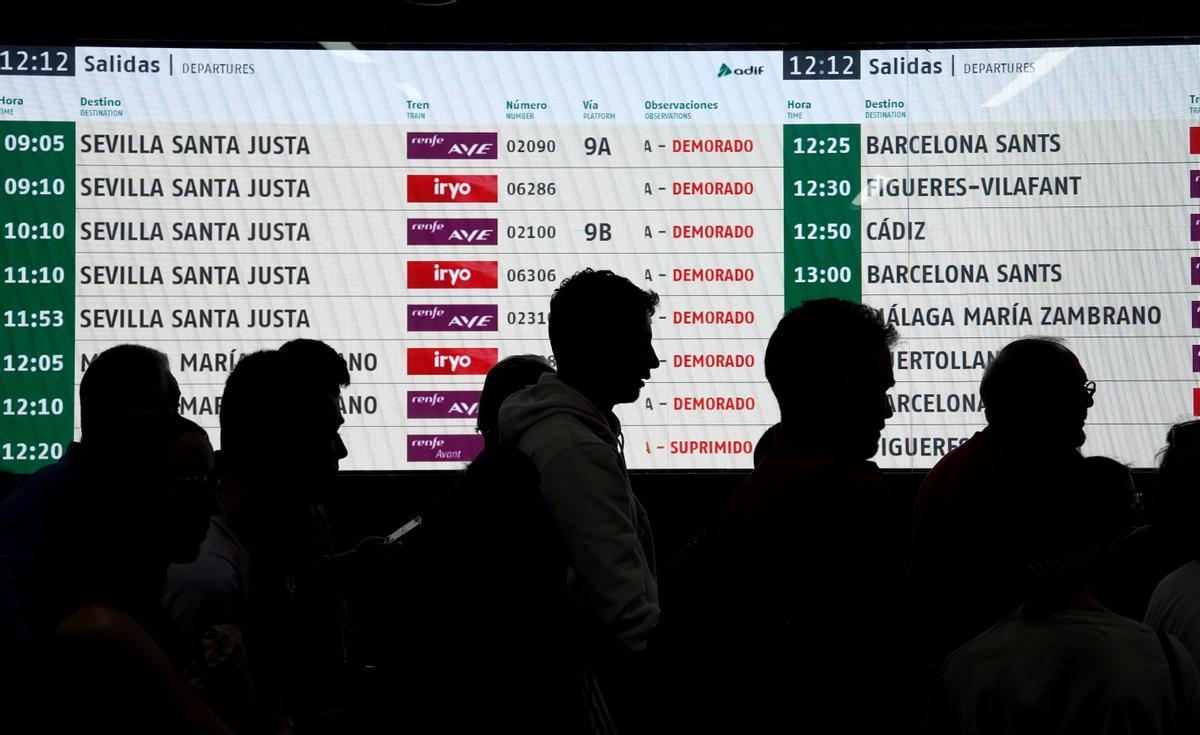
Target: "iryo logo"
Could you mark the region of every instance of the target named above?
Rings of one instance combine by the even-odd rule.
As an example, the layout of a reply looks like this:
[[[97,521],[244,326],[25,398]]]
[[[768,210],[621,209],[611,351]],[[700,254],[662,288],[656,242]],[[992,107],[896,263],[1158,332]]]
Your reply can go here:
[[[498,348],[464,348],[440,347],[438,348],[407,348],[408,375],[485,375],[498,360]]]
[[[452,331],[497,331],[498,319],[498,305],[461,305],[445,304],[441,305],[409,304],[407,326],[409,332]]]
[[[412,419],[439,419],[474,418],[478,416],[480,391],[407,391],[407,418]]]
[[[498,152],[498,133],[413,133],[407,133],[407,159],[496,159]]]
[[[461,289],[496,289],[498,285],[497,275],[498,267],[497,261],[408,261],[407,288]]]
[[[414,174],[407,177],[407,197],[409,203],[497,203],[498,178],[496,175],[460,175],[450,174],[418,175]]]
[[[441,218],[409,218],[408,223],[408,245],[498,245],[498,221],[494,218],[461,218],[457,219]]]

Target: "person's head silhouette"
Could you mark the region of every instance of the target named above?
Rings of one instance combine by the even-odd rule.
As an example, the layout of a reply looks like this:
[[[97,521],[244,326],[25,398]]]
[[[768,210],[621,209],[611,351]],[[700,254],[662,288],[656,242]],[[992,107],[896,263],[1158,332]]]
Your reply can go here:
[[[297,359],[301,370],[306,376],[323,386],[331,393],[338,395],[341,389],[350,386],[351,380],[346,360],[324,341],[302,338],[298,338],[285,343],[280,347],[280,351]]]
[[[894,384],[889,350],[898,337],[894,328],[884,323],[878,311],[862,304],[831,298],[806,302],[784,314],[769,341],[764,359],[766,376],[779,403],[784,428],[839,453],[867,459],[875,454],[882,429],[892,412],[886,393]]]
[[[351,380],[346,360],[329,345],[318,340],[300,338],[292,340],[281,346],[280,351],[295,358],[302,378],[317,385],[321,390],[327,393],[338,415],[338,427],[345,423],[341,411],[341,389],[349,387]],[[334,450],[338,460],[348,457],[348,451],[338,432],[335,436],[336,445]]]
[[[989,428],[1016,442],[1051,449],[1081,447],[1085,440],[1084,426],[1095,389],[1076,356],[1060,342],[1043,338],[1028,338],[1015,341],[1004,347],[987,368],[980,384],[980,395],[984,403]]]
[[[1132,501],[1133,480],[1128,467],[1110,458],[1099,456],[1084,458],[1065,456],[1059,464],[1038,468],[1039,476],[1030,478],[1030,484],[1015,491],[1029,501],[1026,513],[1017,516],[1018,527],[1012,535],[1019,546],[1026,575],[1035,592],[1087,583],[1099,565],[1128,529],[1134,515]]]
[[[1200,420],[1193,420],[1173,425],[1167,435],[1167,444],[1161,452],[1157,479],[1145,501],[1145,508],[1148,518],[1155,527],[1162,530],[1171,543],[1180,552],[1200,559],[1200,534],[1196,533],[1197,519],[1200,519]]]
[[[499,409],[504,400],[517,391],[535,383],[542,374],[556,372],[544,357],[530,354],[511,356],[500,361],[491,368],[486,375],[478,406],[477,430],[484,439],[485,449],[495,448],[499,443]]]
[[[256,486],[255,492],[261,500],[295,503],[308,503],[329,485],[345,452],[338,435],[341,417],[325,386],[312,379],[299,359],[280,351],[262,351],[248,355],[240,361],[227,380],[221,402],[221,472],[233,472]]]
[[[651,343],[651,318],[658,304],[658,296],[652,291],[642,290],[627,279],[606,270],[595,271],[589,268],[580,271],[563,281],[550,300],[549,336],[561,380],[584,394],[601,410],[611,410],[613,405],[635,401],[651,372],[659,366],[659,360]]]
[[[101,353],[90,363],[81,380],[79,390],[81,422],[81,440],[86,443],[89,437],[99,437],[109,430],[116,418],[129,411],[145,411],[177,413],[180,394],[178,383],[172,374],[167,356],[159,351],[141,345],[123,344],[108,349]]]
[[[46,583],[62,589],[47,590],[49,598],[68,607],[92,600],[118,605],[136,598],[157,598],[167,564],[194,561],[208,529],[210,516],[217,511],[213,469],[213,452],[205,431],[194,423],[173,413],[135,411],[113,414],[107,432],[84,443],[81,459],[72,467],[67,494],[51,523],[45,563],[49,576]]]

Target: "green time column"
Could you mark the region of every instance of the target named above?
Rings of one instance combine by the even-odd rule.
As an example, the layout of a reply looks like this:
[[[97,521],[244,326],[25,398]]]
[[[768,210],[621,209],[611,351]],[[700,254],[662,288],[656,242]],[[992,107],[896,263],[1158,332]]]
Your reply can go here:
[[[74,124],[61,122],[5,122],[0,122],[0,469],[25,474],[60,458],[73,435],[74,412],[75,152]]]
[[[833,297],[861,301],[861,209],[857,202],[861,181],[861,149],[860,126],[856,124],[806,124],[784,126],[784,251],[785,309],[790,309],[807,300]]]

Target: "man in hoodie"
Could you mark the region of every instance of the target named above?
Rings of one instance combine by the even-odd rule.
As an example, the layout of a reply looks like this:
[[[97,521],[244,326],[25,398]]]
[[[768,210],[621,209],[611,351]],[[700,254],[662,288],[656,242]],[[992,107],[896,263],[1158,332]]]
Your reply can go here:
[[[641,659],[660,616],[654,546],[647,515],[632,491],[622,449],[621,426],[612,409],[618,404],[634,402],[659,360],[651,344],[651,318],[658,303],[658,296],[609,271],[585,269],[563,281],[550,301],[549,336],[559,372],[543,374],[534,385],[511,396],[500,408],[500,440],[530,457],[538,472],[540,496],[561,532],[568,558],[567,585],[590,652],[618,721],[623,697],[612,686]],[[603,676],[610,663],[615,666],[612,677]]]

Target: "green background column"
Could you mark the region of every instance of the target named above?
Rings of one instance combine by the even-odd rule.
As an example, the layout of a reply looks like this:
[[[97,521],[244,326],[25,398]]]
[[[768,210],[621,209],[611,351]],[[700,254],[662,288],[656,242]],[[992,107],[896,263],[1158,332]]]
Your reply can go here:
[[[0,122],[0,470],[28,473],[59,458],[74,435],[74,365],[76,193],[75,123],[53,122]]]
[[[856,124],[806,124],[784,126],[784,251],[785,309],[790,309],[807,300],[830,297],[861,301],[861,209],[855,202],[861,187],[861,126]]]

